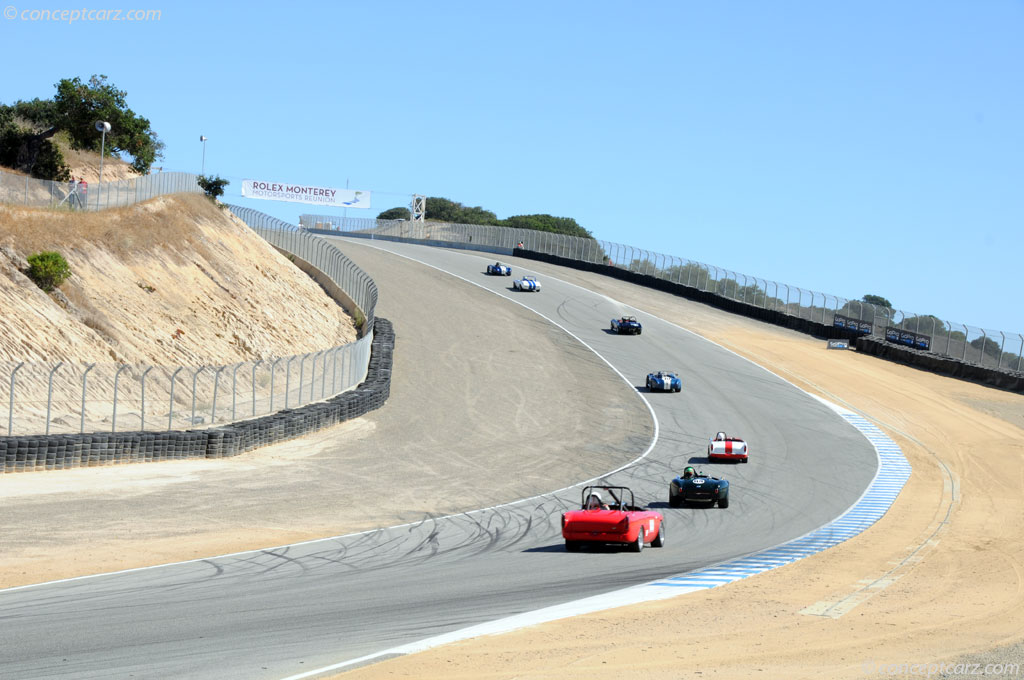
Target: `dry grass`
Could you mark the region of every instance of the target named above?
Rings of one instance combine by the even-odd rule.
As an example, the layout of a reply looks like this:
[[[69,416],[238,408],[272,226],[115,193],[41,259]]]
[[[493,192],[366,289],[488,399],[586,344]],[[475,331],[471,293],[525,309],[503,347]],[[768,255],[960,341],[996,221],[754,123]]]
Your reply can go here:
[[[95,212],[67,212],[6,206],[0,205],[0,243],[15,245],[17,250],[28,253],[49,250],[75,250],[100,243],[116,255],[130,257],[137,255],[140,251],[171,250],[197,247],[207,250],[195,228],[197,222],[220,222],[224,219],[220,209],[202,195],[182,194],[171,197],[162,197],[131,206]]]
[[[242,223],[201,194],[182,194],[159,197],[136,205],[97,212],[67,212],[0,205],[0,246],[7,246],[6,280],[0,288],[0,323],[7,328],[0,336],[0,358],[96,361],[112,356],[130,363],[209,365],[313,351],[348,342],[356,337],[351,318],[311,280]],[[12,267],[33,253],[52,250],[64,255],[73,274],[60,288],[69,304],[59,304],[59,297],[40,297]]]

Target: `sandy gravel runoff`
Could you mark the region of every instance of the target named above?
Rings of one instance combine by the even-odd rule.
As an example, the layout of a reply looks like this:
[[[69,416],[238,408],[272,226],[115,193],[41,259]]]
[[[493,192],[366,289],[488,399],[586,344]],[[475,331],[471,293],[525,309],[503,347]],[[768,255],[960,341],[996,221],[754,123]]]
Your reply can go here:
[[[537,263],[537,271],[569,280],[689,328],[753,360],[803,388],[867,415],[899,443],[913,467],[913,475],[891,511],[870,530],[834,549],[786,567],[707,592],[555,622],[501,636],[479,638],[343,673],[344,678],[736,678],[832,678],[911,677],[912,664],[962,661],[966,653],[974,663],[1021,663],[1019,642],[1024,638],[1024,464],[1024,396],[938,376],[850,351],[827,351],[824,342],[609,278]],[[832,602],[843,615],[833,619],[804,612]]]

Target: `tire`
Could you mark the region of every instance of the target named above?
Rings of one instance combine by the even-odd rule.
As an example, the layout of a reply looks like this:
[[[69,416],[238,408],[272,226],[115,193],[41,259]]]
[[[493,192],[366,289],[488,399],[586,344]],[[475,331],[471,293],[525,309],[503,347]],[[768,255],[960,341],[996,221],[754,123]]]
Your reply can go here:
[[[682,506],[678,496],[673,497],[670,494],[668,503],[671,508],[678,508]]]
[[[660,525],[658,533],[656,537],[651,542],[651,548],[662,548],[665,544],[664,536],[665,532],[665,524],[664,519]]]
[[[565,540],[565,547],[567,552],[579,552],[581,547],[580,541]]]
[[[723,509],[728,508],[729,502],[728,495],[724,498],[720,498],[717,503],[719,508]]]
[[[748,463],[748,458],[744,458],[742,462],[745,464]]]
[[[639,530],[636,541],[630,544],[630,551],[633,552],[638,553],[642,552],[644,546],[645,540],[645,532],[642,526]]]
[[[638,335],[640,335],[642,332],[643,331],[639,330],[635,333]]]

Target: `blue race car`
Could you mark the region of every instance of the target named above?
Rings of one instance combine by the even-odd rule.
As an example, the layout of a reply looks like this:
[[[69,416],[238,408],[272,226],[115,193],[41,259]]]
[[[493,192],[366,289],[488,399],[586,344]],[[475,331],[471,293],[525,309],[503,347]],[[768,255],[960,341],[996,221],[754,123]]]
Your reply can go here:
[[[635,316],[624,316],[618,319],[612,319],[610,323],[610,330],[622,334],[634,334],[639,335],[642,331],[642,326],[637,320]]]
[[[646,385],[649,391],[662,391],[677,392],[681,391],[681,379],[674,373],[664,371],[660,371],[656,373],[647,374]]]
[[[521,279],[513,280],[513,286],[514,290],[523,291],[529,291],[536,292],[541,289],[541,284],[533,276],[525,276]]]
[[[509,276],[511,275],[511,267],[507,265],[504,265],[499,262],[495,262],[494,264],[487,264],[486,273],[490,275]]]

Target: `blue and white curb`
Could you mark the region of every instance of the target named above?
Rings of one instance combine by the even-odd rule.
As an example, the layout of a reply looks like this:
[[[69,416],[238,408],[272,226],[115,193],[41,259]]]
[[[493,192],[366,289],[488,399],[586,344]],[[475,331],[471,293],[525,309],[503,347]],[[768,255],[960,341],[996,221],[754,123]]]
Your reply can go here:
[[[879,520],[889,509],[903,488],[911,473],[911,468],[898,445],[864,417],[857,414],[837,410],[838,414],[865,436],[873,446],[879,458],[879,466],[875,477],[859,500],[842,515],[825,525],[803,536],[778,546],[744,557],[684,574],[663,579],[636,588],[664,588],[673,590],[672,595],[712,588],[789,564],[837,545],[859,534]]]
[[[298,680],[319,675],[325,672],[368,663],[383,658],[420,652],[446,644],[481,636],[500,634],[543,623],[618,607],[665,599],[685,594],[702,592],[792,563],[831,548],[861,533],[884,516],[903,488],[911,473],[911,467],[898,445],[864,417],[847,411],[823,399],[819,399],[864,435],[875,449],[879,462],[875,477],[857,502],[836,519],[805,535],[774,547],[712,566],[616,591],[488,622],[289,677],[283,680]]]

